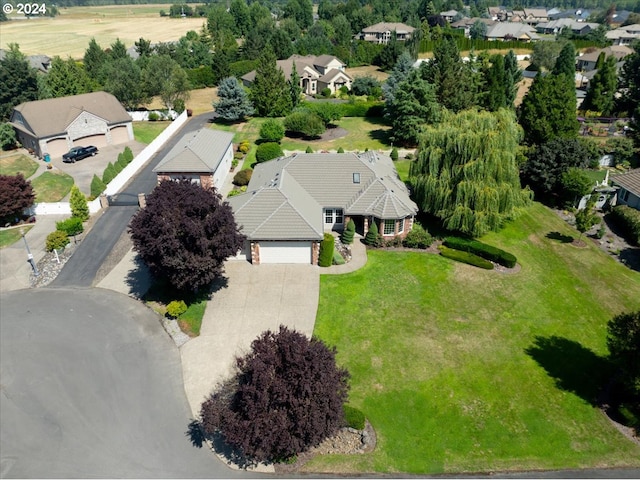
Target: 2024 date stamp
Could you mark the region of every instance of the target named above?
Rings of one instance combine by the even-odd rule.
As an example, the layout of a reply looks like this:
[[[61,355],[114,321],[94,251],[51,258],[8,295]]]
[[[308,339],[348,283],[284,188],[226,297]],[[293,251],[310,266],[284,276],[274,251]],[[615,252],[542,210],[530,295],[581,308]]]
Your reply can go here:
[[[5,14],[10,14],[14,12],[27,16],[40,15],[45,15],[47,11],[46,4],[44,3],[17,3],[14,5],[10,3],[3,3],[2,9]]]

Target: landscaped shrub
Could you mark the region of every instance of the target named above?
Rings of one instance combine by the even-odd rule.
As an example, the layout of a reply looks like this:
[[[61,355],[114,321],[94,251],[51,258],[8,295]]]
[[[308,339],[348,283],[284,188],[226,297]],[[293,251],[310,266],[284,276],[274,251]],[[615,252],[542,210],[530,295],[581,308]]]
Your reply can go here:
[[[238,147],[238,151],[244,154],[248,153],[250,149],[250,144],[249,142],[245,140],[240,143]]]
[[[261,138],[268,142],[280,142],[284,136],[285,132],[284,126],[280,120],[274,119],[267,119],[263,124],[260,129],[260,138]]]
[[[106,185],[102,180],[102,179],[95,174],[94,175],[92,179],[90,188],[91,192],[91,197],[96,198],[106,189]]]
[[[397,161],[399,156],[397,148],[394,147],[391,151],[390,156],[390,157],[393,161]]]
[[[493,264],[489,261],[470,252],[457,250],[442,245],[438,247],[441,255],[447,258],[464,263],[479,267],[485,269],[490,270],[494,268]]]
[[[177,318],[181,315],[187,311],[187,307],[186,303],[182,300],[175,300],[170,302],[167,306],[167,315],[173,318]]]
[[[86,197],[80,190],[77,185],[73,185],[71,189],[70,196],[70,208],[72,213],[72,217],[78,218],[82,222],[88,220],[90,215],[89,209]]]
[[[346,263],[344,259],[340,253],[337,249],[334,249],[333,257],[332,262],[333,265],[342,265]]]
[[[113,164],[114,169],[117,175],[118,174],[122,171],[123,167],[124,168],[122,164],[119,160],[120,160],[120,157],[118,157],[118,160],[114,163]]]
[[[406,236],[403,241],[403,246],[408,248],[427,249],[433,243],[433,239],[431,235],[418,223],[414,223],[412,229]]]
[[[127,166],[128,163],[124,155],[124,153],[119,153],[117,159],[115,166],[119,173],[121,171]]]
[[[252,169],[243,169],[236,173],[233,179],[233,184],[237,186],[245,186],[249,184],[253,171]]]
[[[332,93],[330,89],[331,88],[325,87],[326,88],[322,89],[320,93],[323,97],[327,98],[331,96],[332,94]]]
[[[620,205],[613,208],[610,214],[610,217],[620,229],[625,239],[634,245],[640,246],[640,211],[625,205]]]
[[[55,230],[57,231],[52,232],[47,236],[45,244],[46,250],[51,253],[54,250],[58,250],[62,249],[67,246],[70,242],[66,233],[60,230]]]
[[[102,180],[105,185],[112,181],[117,175],[117,172],[114,166],[110,161],[108,165],[105,169],[103,173]]]
[[[238,189],[233,189],[228,193],[227,197],[232,197],[246,192],[247,188],[247,186],[243,186]]]
[[[76,217],[72,217],[62,221],[56,222],[56,227],[57,231],[62,231],[68,236],[74,236],[79,234],[83,232],[83,224],[81,219]]]
[[[344,151],[343,147],[339,147],[337,150],[337,153],[341,154],[346,152]]]
[[[355,224],[353,220],[354,219],[350,219],[342,233],[341,238],[342,243],[347,245],[353,243],[355,231]]]
[[[148,120],[151,121],[156,121],[160,120],[160,114],[156,112],[150,112],[148,116]]]
[[[128,146],[124,148],[123,154],[128,165],[134,158],[134,155],[130,147]]]
[[[380,244],[380,239],[378,233],[378,229],[377,225],[374,221],[369,228],[364,240],[366,245],[372,246],[376,246]]]
[[[307,146],[305,152],[305,153],[310,154],[308,153],[313,153],[313,148],[312,150],[311,146]]]
[[[337,104],[329,102],[310,102],[306,104],[305,109],[319,117],[323,122],[326,125],[332,124],[343,117],[343,111],[340,104]]]
[[[495,262],[508,268],[512,268],[516,265],[517,261],[516,257],[508,252],[492,246],[483,243],[476,240],[471,240],[458,237],[448,237],[442,242],[446,246],[458,250],[472,253],[481,257],[487,260]]]
[[[358,430],[363,430],[365,427],[365,416],[363,412],[358,409],[345,404],[343,407],[346,425],[351,428]]]
[[[320,245],[319,258],[318,262],[320,267],[328,267],[332,265],[333,259],[333,254],[335,246],[335,240],[332,234],[328,233],[324,233],[324,238]]]
[[[284,155],[282,149],[278,143],[272,142],[267,142],[258,146],[256,153],[256,161],[259,163],[265,162],[282,156]]]
[[[285,130],[290,133],[300,135],[311,138],[317,137],[325,132],[326,128],[322,119],[315,114],[308,111],[299,110],[292,113],[285,118],[284,123]]]

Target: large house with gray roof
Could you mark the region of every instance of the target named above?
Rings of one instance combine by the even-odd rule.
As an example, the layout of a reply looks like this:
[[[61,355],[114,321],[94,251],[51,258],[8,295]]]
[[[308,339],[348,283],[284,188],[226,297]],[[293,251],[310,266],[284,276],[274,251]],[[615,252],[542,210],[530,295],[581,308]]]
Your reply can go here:
[[[177,180],[186,178],[206,188],[214,187],[220,189],[231,167],[233,159],[233,133],[204,128],[195,132],[191,132],[183,136],[179,141],[153,170],[157,175],[158,183],[165,180]]]
[[[99,148],[108,145],[126,143],[134,139],[131,117],[114,96],[106,92],[99,92],[27,102],[15,106],[9,121],[16,131],[18,141],[26,148],[41,158],[47,153],[52,157],[60,157],[72,147],[93,145]]]
[[[616,201],[618,205],[625,205],[640,210],[640,168],[638,169],[631,170],[623,174],[613,175],[611,178],[611,183],[619,188],[617,195]]]
[[[239,256],[255,264],[268,263],[306,263],[317,264],[320,243],[325,232],[342,231],[350,218],[354,220],[357,232],[364,236],[372,223],[376,223],[380,234],[385,238],[404,237],[411,230],[418,207],[410,198],[407,188],[399,178],[392,161],[388,156],[375,152],[335,154],[321,153],[291,155],[257,165],[246,192],[228,199],[238,224],[247,238],[246,246]]]

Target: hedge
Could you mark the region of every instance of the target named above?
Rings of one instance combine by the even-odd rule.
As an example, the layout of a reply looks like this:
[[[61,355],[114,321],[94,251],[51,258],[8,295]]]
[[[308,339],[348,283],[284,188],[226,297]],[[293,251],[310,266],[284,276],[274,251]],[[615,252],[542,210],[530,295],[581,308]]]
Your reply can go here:
[[[384,102],[376,101],[359,101],[355,100],[344,103],[339,103],[335,104],[339,110],[340,116],[343,117],[382,117],[384,113]],[[302,108],[310,111],[314,111],[314,104],[319,102],[302,102],[300,106]]]
[[[324,233],[324,238],[320,245],[319,259],[318,263],[320,267],[328,267],[332,265],[333,261],[333,256],[335,244],[335,240],[332,234],[328,233]]]
[[[283,156],[284,154],[281,147],[278,143],[272,142],[267,142],[259,145],[256,151],[256,160],[259,164],[279,157]]]
[[[494,268],[494,265],[489,261],[472,253],[464,251],[456,250],[442,245],[438,247],[441,255],[447,258],[457,261],[475,266],[484,269],[490,270]]]
[[[609,215],[615,224],[620,228],[625,239],[635,246],[640,246],[640,211],[625,205],[621,205],[614,207]]]
[[[101,178],[94,174],[93,178],[92,179],[90,188],[91,192],[91,197],[95,199],[96,198],[106,189],[106,185],[102,180]]]
[[[56,222],[56,229],[64,232],[68,236],[74,236],[79,234],[83,232],[83,223],[81,219],[77,217],[72,217],[62,221]]]
[[[508,268],[513,268],[517,262],[517,258],[512,254],[493,246],[485,244],[476,240],[465,239],[458,237],[448,237],[443,242],[444,245],[450,248],[466,252],[472,253],[485,259],[499,264]]]
[[[348,405],[343,405],[343,408],[345,419],[347,426],[353,428],[357,430],[363,430],[365,427],[365,416],[363,412],[356,408],[352,407]]]

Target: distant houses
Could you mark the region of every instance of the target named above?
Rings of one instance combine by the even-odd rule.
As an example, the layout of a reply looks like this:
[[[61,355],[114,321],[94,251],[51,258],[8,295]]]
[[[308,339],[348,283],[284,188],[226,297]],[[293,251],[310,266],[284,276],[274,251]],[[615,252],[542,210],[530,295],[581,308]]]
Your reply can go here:
[[[388,44],[393,35],[395,39],[399,41],[405,41],[410,39],[415,29],[415,28],[402,23],[381,22],[363,29],[362,30],[359,35],[359,39],[369,42],[380,44]]]

